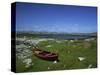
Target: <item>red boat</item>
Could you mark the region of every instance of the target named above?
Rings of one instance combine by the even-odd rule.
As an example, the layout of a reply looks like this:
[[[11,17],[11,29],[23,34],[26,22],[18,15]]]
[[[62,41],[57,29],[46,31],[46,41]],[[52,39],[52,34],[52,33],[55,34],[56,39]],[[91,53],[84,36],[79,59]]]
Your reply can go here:
[[[44,51],[40,49],[35,49],[33,50],[32,50],[34,54],[35,55],[43,59],[50,60],[54,61],[52,60],[58,60],[58,53],[53,53],[46,51]]]

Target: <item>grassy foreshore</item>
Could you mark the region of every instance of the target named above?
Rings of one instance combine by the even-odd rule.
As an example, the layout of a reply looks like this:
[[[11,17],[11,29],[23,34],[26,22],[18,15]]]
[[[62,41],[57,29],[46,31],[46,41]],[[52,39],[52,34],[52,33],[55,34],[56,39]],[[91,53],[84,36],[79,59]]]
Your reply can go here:
[[[94,39],[91,40],[87,39],[85,40],[46,40],[38,42],[38,44],[37,44],[40,49],[46,50],[51,52],[55,52],[59,54],[59,62],[55,61],[51,61],[43,60],[37,57],[31,53],[33,48],[34,48],[33,46],[29,47],[28,50],[29,52],[30,50],[30,56],[27,58],[31,59],[30,65],[31,63],[31,65],[27,67],[25,67],[25,65],[22,61],[22,60],[17,58],[16,62],[17,72],[27,72],[34,71],[32,72],[37,71],[42,71],[57,70],[61,70],[66,69],[64,70],[73,69],[80,69],[95,68],[97,67],[97,41]],[[29,45],[28,43],[27,46]]]

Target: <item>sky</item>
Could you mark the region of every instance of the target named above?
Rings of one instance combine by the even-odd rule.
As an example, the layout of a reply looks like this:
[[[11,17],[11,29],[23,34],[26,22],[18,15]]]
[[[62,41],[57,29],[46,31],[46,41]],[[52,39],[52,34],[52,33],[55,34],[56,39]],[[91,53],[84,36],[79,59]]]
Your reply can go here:
[[[48,32],[58,32],[75,33],[88,33],[97,32],[97,8],[95,7],[80,6],[64,5],[45,4],[29,3],[16,3],[16,31],[31,31]]]

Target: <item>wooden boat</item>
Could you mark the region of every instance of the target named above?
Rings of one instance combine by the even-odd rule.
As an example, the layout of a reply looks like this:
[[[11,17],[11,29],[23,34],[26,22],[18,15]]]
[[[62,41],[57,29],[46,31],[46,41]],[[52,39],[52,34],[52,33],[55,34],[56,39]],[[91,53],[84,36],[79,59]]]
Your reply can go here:
[[[35,55],[43,59],[50,60],[55,61],[53,60],[58,60],[58,53],[53,53],[46,51],[44,51],[40,49],[36,49],[32,50],[34,54]]]

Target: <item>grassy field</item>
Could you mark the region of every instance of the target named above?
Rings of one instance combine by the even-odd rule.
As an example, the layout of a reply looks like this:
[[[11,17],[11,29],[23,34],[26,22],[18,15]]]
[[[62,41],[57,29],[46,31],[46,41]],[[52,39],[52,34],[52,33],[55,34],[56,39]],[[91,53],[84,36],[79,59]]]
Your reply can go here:
[[[95,68],[97,67],[97,41],[95,40],[49,40],[45,41],[42,41],[38,43],[38,47],[44,50],[50,51],[51,52],[55,52],[59,54],[59,58],[58,56],[59,62],[54,61],[50,61],[44,60],[39,58],[34,55],[33,54],[30,58],[32,59],[32,65],[30,67],[26,68],[25,67],[23,63],[17,58],[16,61],[16,72],[29,72],[42,71],[57,70],[63,70],[76,69],[80,69]],[[30,49],[32,52],[33,47],[31,47]]]

